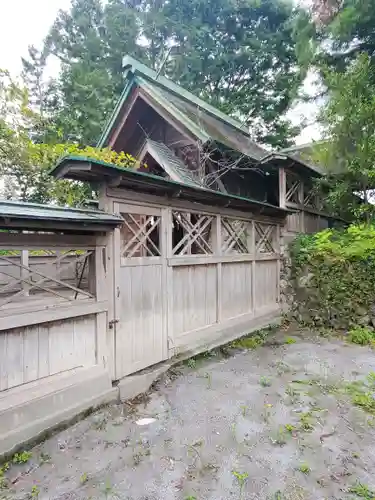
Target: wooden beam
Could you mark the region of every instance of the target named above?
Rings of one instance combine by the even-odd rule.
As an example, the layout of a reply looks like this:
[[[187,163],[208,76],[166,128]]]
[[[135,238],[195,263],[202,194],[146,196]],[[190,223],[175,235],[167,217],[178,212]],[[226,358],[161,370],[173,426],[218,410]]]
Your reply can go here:
[[[22,311],[17,311],[17,314],[12,316],[0,317],[0,330],[5,330],[54,321],[60,321],[64,319],[69,319],[75,317],[88,315],[106,311],[108,308],[108,302],[95,302],[77,301],[63,306],[60,303],[58,306],[54,307],[50,305],[44,308],[41,306],[37,306],[35,310],[22,314]]]
[[[279,168],[279,205],[282,209],[286,207],[286,174],[285,169],[286,168],[283,167]]]
[[[133,94],[130,99],[127,103],[127,107],[125,107],[123,114],[120,121],[115,130],[114,130],[110,139],[108,142],[108,147],[114,149],[114,146],[119,135],[134,105],[136,100],[139,95],[139,88],[135,88],[137,89],[133,90]]]

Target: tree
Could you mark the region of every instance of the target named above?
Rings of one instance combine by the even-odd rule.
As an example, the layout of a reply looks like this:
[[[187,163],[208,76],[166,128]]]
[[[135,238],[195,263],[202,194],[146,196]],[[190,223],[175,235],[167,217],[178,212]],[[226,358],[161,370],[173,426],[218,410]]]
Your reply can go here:
[[[27,90],[14,81],[6,71],[0,71],[0,173],[4,182],[4,193],[5,197],[40,203],[54,202],[64,205],[80,205],[84,200],[93,196],[93,189],[91,185],[65,180],[55,180],[49,174],[49,170],[57,163],[58,159],[68,154],[85,156],[115,164],[124,168],[136,166],[135,159],[124,153],[116,153],[107,148],[101,149],[90,147],[81,148],[76,143],[50,144],[35,142],[33,138],[36,132],[41,130],[44,121],[41,115],[32,109]]]
[[[295,35],[299,61],[307,66],[316,68],[324,78],[323,68],[327,66],[339,72],[345,72],[347,66],[356,59],[359,54],[366,53],[375,63],[375,33],[373,28],[375,24],[375,0],[313,0],[310,9],[301,12],[295,25]]]
[[[61,72],[56,82],[48,88],[51,115],[64,140],[75,140],[83,144],[95,144],[106,121],[122,91],[121,61],[124,54],[130,54],[155,69],[159,69],[169,48],[174,47],[163,69],[164,74],[209,102],[243,121],[251,130],[255,139],[275,146],[286,145],[297,132],[283,116],[294,98],[301,79],[295,55],[291,19],[294,14],[294,8],[280,0],[164,0],[134,0],[130,3],[119,0],[109,0],[104,6],[100,0],[73,0],[71,12],[60,12],[47,38],[43,53],[56,55],[61,61]]]
[[[333,212],[339,215],[345,214],[358,218],[371,218],[375,213],[375,206],[371,202],[371,193],[375,185],[375,69],[370,57],[362,53],[343,74],[330,70],[326,70],[325,77],[331,90],[330,99],[326,108],[322,113],[321,119],[326,131],[326,141],[320,145],[316,152],[317,160],[325,165],[328,172],[322,183],[322,187],[325,192],[326,201]]]

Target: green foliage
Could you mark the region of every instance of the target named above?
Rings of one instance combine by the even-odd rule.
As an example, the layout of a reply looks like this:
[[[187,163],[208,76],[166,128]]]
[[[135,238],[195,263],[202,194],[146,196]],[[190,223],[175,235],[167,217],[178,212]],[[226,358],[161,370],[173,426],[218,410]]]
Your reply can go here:
[[[349,330],[348,335],[348,340],[353,343],[361,345],[372,345],[375,341],[375,331],[370,329],[366,327],[356,327]]]
[[[45,203],[52,202],[64,205],[80,205],[85,199],[93,197],[93,190],[91,186],[79,182],[66,180],[55,180],[48,173],[61,157],[69,155],[88,157],[117,165],[123,168],[136,167],[136,160],[131,156],[122,152],[117,153],[107,148],[99,149],[88,146],[82,147],[74,143],[41,143],[35,141],[33,135],[38,128],[43,127],[43,119],[41,115],[33,111],[27,91],[23,88],[5,72],[0,72],[0,173],[4,181],[4,196],[31,202]]]
[[[292,313],[297,320],[308,326],[314,326],[326,328],[347,329],[361,325],[365,326],[370,320],[372,307],[375,303],[375,225],[351,225],[347,229],[339,230],[333,230],[329,229],[312,235],[300,235],[292,244],[290,249],[291,257],[290,292],[293,298]]]
[[[74,0],[69,12],[60,11],[48,35],[42,51],[38,53],[32,48],[28,59],[23,62],[30,89],[52,121],[52,136],[58,134],[64,142],[73,140],[83,144],[95,144],[123,89],[121,62],[124,55],[128,53],[154,69],[158,70],[173,40],[173,49],[161,73],[250,126],[254,137],[273,146],[286,145],[296,132],[285,117],[285,113],[293,100],[301,80],[295,54],[291,20],[295,10],[290,3],[279,0],[196,0],[140,1],[129,4],[120,0]],[[57,80],[38,85],[40,70],[50,54],[60,59],[61,71]]]
[[[40,491],[38,487],[39,486],[33,485],[31,489],[31,498],[38,498],[40,493]]]
[[[373,500],[375,496],[375,492],[371,490],[368,486],[358,481],[357,483],[350,487],[348,491],[353,494],[360,498],[362,498],[366,500]]]
[[[14,464],[24,464],[28,462],[32,456],[32,454],[31,452],[23,451],[19,453],[17,453],[14,455],[12,460]]]
[[[272,385],[272,381],[269,378],[262,376],[259,381],[259,384],[263,387],[270,387]]]
[[[240,494],[239,496],[240,500],[242,499],[244,486],[247,479],[249,475],[247,472],[241,473],[235,470],[233,470],[232,473],[235,478],[237,481],[240,487]]]
[[[302,463],[298,468],[299,471],[305,474],[309,474],[311,471],[311,470],[308,464],[304,463]]]
[[[360,407],[365,411],[369,413],[375,414],[375,401],[374,397],[375,389],[375,372],[370,372],[365,381],[357,381],[346,384],[345,388],[346,392],[350,395],[352,403],[356,406]]]
[[[286,337],[285,340],[285,344],[290,345],[294,344],[295,342],[296,344],[296,339],[292,337]]]
[[[369,194],[375,183],[375,171],[373,167],[375,160],[375,68],[371,59],[363,53],[354,62],[343,74],[330,70],[324,70],[325,80],[330,91],[330,99],[321,114],[321,122],[325,130],[327,141],[316,148],[315,159],[326,167],[327,175],[320,181],[320,187],[324,194],[325,202],[331,213],[353,219],[370,219],[375,213],[375,207],[371,202]]]

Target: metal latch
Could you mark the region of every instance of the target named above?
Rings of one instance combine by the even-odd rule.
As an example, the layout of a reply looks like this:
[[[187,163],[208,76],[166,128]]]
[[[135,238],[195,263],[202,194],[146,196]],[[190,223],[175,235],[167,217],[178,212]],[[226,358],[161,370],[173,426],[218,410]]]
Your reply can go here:
[[[120,322],[119,321],[118,319],[112,319],[114,320],[110,320],[108,324],[110,330],[111,329],[113,328],[113,324],[114,326],[115,324]]]

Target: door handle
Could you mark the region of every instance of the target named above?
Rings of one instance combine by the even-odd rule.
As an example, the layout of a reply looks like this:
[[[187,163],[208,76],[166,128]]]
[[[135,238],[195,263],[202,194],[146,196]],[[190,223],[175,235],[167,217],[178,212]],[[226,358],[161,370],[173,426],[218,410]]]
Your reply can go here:
[[[111,329],[112,329],[115,324],[119,323],[119,320],[117,319],[112,319],[114,320],[110,320],[108,324],[110,330]]]

